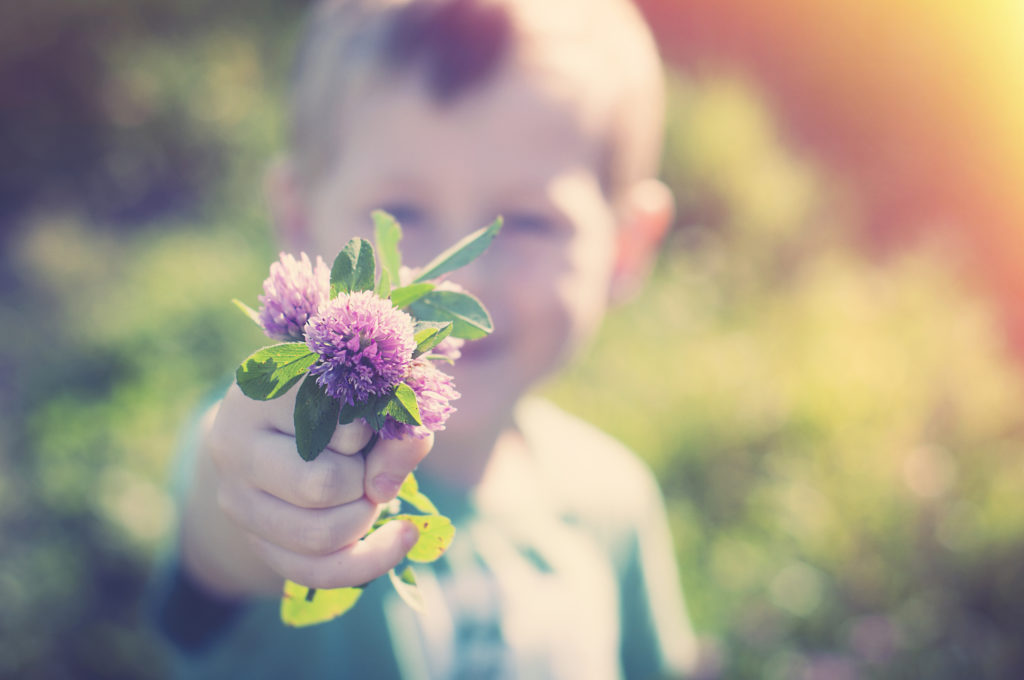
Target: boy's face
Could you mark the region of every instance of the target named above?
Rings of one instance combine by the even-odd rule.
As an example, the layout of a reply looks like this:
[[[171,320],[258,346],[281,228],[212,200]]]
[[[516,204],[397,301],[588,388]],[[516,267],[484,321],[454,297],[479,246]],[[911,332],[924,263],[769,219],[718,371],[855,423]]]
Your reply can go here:
[[[354,235],[371,236],[370,211],[379,208],[390,212],[402,223],[404,264],[418,267],[463,236],[502,215],[506,226],[484,256],[450,276],[482,300],[492,314],[496,331],[491,337],[466,344],[462,357],[451,370],[464,397],[456,404],[462,413],[451,422],[456,428],[474,422],[495,422],[524,391],[561,364],[569,351],[593,331],[604,314],[615,257],[616,224],[598,179],[599,123],[585,106],[557,94],[560,84],[556,77],[509,66],[487,84],[446,105],[437,104],[415,74],[386,79],[354,98],[354,105],[342,112],[338,162],[305,197],[305,227],[296,245],[330,259]]]

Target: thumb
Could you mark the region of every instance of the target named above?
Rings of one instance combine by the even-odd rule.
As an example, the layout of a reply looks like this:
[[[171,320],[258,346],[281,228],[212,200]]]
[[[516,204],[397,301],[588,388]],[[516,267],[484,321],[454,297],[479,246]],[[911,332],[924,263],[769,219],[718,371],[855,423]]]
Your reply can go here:
[[[379,440],[367,455],[366,460],[364,485],[366,497],[374,503],[385,503],[396,497],[400,487],[406,478],[425,457],[433,445],[433,434],[424,438],[386,439]]]

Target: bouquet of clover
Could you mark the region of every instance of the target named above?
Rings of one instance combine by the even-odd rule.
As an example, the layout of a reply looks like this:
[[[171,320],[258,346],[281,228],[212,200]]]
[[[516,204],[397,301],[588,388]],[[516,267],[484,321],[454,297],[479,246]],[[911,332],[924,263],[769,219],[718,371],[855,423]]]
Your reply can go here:
[[[402,233],[398,222],[382,211],[373,212],[376,253],[369,242],[358,237],[348,242],[329,270],[319,257],[314,265],[303,252],[300,261],[284,253],[270,268],[259,311],[234,301],[270,337],[281,342],[258,350],[243,361],[235,375],[243,394],[258,401],[278,398],[300,382],[293,411],[297,452],[306,461],[314,460],[327,446],[337,425],[363,419],[375,432],[362,452],[369,451],[380,438],[424,437],[442,428],[454,409],[449,402],[459,396],[450,377],[436,367],[438,362],[454,362],[464,341],[484,337],[493,330],[489,313],[474,296],[439,278],[482,255],[501,227],[501,219],[465,237],[415,273],[403,268],[399,246]],[[411,562],[431,563],[442,555],[454,538],[454,526],[421,491],[411,473],[402,485],[397,498],[383,508],[370,533],[392,520],[411,521],[421,534],[403,563],[387,574],[399,595],[414,609],[423,609]],[[281,621],[294,627],[329,621],[354,607],[365,586],[317,590],[286,580],[281,606]]]

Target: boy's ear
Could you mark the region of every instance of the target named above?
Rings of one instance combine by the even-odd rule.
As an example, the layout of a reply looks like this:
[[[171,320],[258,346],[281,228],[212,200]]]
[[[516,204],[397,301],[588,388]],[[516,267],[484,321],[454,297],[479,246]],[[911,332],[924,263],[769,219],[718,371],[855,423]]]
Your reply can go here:
[[[265,172],[264,181],[264,190],[279,245],[290,252],[298,252],[307,249],[307,232],[308,216],[306,206],[296,178],[293,166],[287,158],[280,157],[273,160]]]
[[[616,256],[611,288],[611,298],[613,302],[620,302],[631,298],[646,280],[658,249],[668,231],[675,214],[675,204],[673,194],[663,182],[653,178],[637,182],[626,192],[620,212]]]

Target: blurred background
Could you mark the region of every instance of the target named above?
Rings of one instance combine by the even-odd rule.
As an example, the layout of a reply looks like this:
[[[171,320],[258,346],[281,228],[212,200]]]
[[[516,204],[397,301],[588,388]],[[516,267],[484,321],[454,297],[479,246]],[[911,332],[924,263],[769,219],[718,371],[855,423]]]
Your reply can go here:
[[[656,470],[665,490],[685,591],[710,664],[728,679],[1024,678],[1024,169],[1024,5],[1014,0],[940,4],[926,0],[642,0],[673,71],[665,175],[679,198],[679,217],[648,289],[613,314],[594,350],[545,391],[633,446]],[[228,302],[254,297],[273,254],[261,192],[263,165],[282,143],[282,97],[302,0],[249,0],[243,12],[230,3],[96,0],[88,3],[6,3],[0,7],[0,464],[0,678],[160,678],[159,649],[141,625],[141,598],[151,566],[174,528],[167,476],[184,422],[262,337]]]

